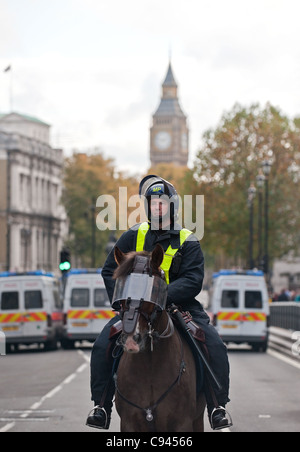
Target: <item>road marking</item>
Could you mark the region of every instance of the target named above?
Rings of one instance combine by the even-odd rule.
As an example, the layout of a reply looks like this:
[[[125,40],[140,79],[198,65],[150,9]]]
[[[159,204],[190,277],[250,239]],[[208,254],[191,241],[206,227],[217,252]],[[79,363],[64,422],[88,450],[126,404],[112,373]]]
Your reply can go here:
[[[4,433],[7,432],[13,428],[14,428],[15,424],[15,422],[12,422],[8,424],[4,426],[4,427],[0,429],[0,433]]]
[[[31,413],[31,410],[8,410],[3,413],[12,414],[20,414]],[[37,410],[36,409],[35,414],[50,414],[55,412],[55,410]]]
[[[90,357],[85,354],[82,350],[78,350],[78,354],[89,364],[90,364]]]
[[[14,421],[9,423],[0,429],[0,432],[7,432],[16,426],[16,422],[23,421],[45,421],[51,418],[29,418],[30,415],[37,412],[38,408],[48,399],[52,398],[59,392],[63,389],[63,386],[67,385],[73,381],[79,373],[82,373],[88,366],[87,362],[81,365],[75,372],[70,375],[60,384],[54,388],[44,396],[37,402],[32,405],[29,410],[25,410],[21,411],[21,414],[19,418],[0,418],[0,422],[5,422]],[[88,357],[83,353],[79,353],[85,360],[89,362]]]
[[[300,363],[298,363],[294,360],[283,355],[273,350],[270,350],[270,348],[267,352],[269,355],[282,361],[300,370]]]
[[[76,373],[71,374],[69,377],[66,378],[62,384],[63,385],[65,385],[71,383],[76,377]]]
[[[51,419],[49,417],[47,418],[11,418],[0,418],[0,422],[4,422],[13,421],[13,424],[15,424],[15,422],[25,421],[30,422],[47,422]],[[8,431],[7,429],[6,431]]]

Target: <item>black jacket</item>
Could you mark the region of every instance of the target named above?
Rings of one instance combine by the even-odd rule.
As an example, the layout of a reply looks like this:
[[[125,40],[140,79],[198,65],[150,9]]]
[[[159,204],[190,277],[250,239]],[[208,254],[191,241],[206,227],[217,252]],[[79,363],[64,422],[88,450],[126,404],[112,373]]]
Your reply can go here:
[[[199,310],[203,311],[201,304],[194,299],[201,292],[204,276],[204,257],[199,242],[193,234],[184,244],[179,253],[173,261],[170,271],[170,283],[168,287],[168,304],[173,303],[180,306],[185,310]],[[145,250],[151,252],[158,242],[163,248],[165,252],[170,244],[174,248],[180,248],[180,231],[172,229],[169,231],[152,231],[150,228],[146,236],[145,246]],[[112,250],[105,263],[102,273],[110,301],[112,300],[114,290],[115,282],[112,278],[114,271],[117,267],[114,257],[114,250]],[[139,224],[123,234],[116,244],[123,253],[127,253],[136,250],[136,243]]]

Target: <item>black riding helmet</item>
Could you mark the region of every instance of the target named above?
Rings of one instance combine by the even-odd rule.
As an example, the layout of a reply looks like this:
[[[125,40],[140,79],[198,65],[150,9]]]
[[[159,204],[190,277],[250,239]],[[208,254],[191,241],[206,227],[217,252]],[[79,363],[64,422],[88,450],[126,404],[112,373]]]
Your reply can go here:
[[[141,182],[139,188],[139,195],[145,197],[145,210],[149,221],[151,221],[150,201],[153,196],[163,197],[162,196],[169,198],[170,202],[170,217],[172,225],[178,219],[179,201],[179,197],[175,188],[171,183],[158,176],[154,175],[149,175],[144,178]]]

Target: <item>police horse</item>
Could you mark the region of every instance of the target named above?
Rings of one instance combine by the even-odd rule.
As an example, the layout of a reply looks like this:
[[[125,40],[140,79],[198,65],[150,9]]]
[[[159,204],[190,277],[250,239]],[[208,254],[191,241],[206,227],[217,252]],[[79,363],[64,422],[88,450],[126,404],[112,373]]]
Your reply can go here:
[[[197,373],[194,357],[190,347],[184,338],[175,327],[171,317],[166,309],[167,287],[163,273],[160,268],[164,257],[163,249],[158,244],[152,253],[140,252],[124,254],[116,247],[115,256],[118,267],[114,275],[116,282],[113,307],[119,309],[122,319],[122,332],[117,342],[124,352],[121,357],[115,379],[116,389],[115,398],[116,408],[121,420],[121,432],[204,432],[204,414],[206,403],[203,391],[197,393]]]

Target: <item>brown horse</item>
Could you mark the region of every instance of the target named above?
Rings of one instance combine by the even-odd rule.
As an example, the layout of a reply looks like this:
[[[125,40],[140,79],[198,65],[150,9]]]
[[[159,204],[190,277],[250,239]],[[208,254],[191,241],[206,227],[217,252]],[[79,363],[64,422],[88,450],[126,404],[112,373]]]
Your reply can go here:
[[[124,352],[119,365],[116,381],[116,408],[121,420],[121,432],[204,432],[204,427],[203,419],[206,404],[203,392],[197,399],[196,392],[196,368],[191,350],[186,342],[174,327],[173,323],[166,309],[158,303],[140,300],[135,309],[131,307],[132,299],[121,300],[121,313],[127,313],[127,335],[124,331],[124,318],[121,340],[124,347]],[[125,255],[116,247],[115,258],[119,266],[114,276],[118,281],[125,281],[130,274],[140,273],[161,281],[164,277],[160,269],[164,256],[163,250],[159,244],[152,253],[137,253],[133,252]],[[133,330],[128,335],[131,321]],[[137,256],[139,259],[139,270],[137,266]],[[144,265],[141,273],[141,261]]]

